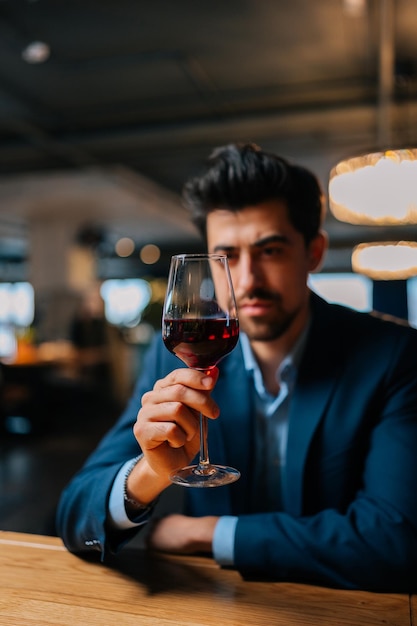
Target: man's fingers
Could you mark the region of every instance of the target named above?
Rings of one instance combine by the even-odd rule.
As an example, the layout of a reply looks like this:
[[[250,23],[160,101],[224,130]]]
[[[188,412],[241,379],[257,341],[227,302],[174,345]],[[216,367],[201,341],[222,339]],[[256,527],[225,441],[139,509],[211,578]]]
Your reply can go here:
[[[171,372],[164,378],[157,381],[154,386],[154,390],[158,391],[167,387],[178,384],[190,387],[195,389],[210,390],[214,388],[218,378],[218,368],[214,368],[208,372],[204,372],[189,368],[180,368]]]
[[[138,419],[135,425],[135,435],[147,443],[146,448],[152,449],[164,441],[168,441],[172,447],[179,447],[192,440],[196,435],[199,429],[198,414],[177,402],[169,402],[164,404],[164,414],[162,417],[159,412],[159,406],[152,406],[147,408],[146,420],[142,419]]]
[[[178,382],[165,386],[160,387],[145,393],[142,397],[142,407],[148,407],[151,405],[169,405],[169,412],[164,406],[164,414],[167,418],[174,417],[180,408],[175,404],[183,405],[196,411],[201,412],[208,417],[214,419],[218,417],[219,413],[219,407],[207,392],[200,389],[193,388]]]

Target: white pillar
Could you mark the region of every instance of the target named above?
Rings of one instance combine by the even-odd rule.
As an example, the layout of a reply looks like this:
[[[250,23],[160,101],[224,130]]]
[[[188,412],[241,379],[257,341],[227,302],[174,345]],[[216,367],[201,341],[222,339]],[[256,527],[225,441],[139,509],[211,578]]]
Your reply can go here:
[[[76,235],[82,224],[81,220],[61,212],[55,216],[51,214],[32,216],[29,221],[30,261],[30,279],[35,291],[35,323],[40,341],[49,341],[68,338],[69,328],[82,294],[95,284],[96,276],[96,263],[94,250],[76,244]]]

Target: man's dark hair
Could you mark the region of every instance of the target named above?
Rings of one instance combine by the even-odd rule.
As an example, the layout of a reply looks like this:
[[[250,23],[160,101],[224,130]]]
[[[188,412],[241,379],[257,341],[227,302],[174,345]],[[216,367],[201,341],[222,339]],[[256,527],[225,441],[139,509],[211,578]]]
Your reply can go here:
[[[289,219],[294,228],[303,235],[306,245],[319,233],[324,217],[323,193],[316,176],[304,167],[294,165],[279,156],[262,151],[256,144],[232,144],[215,149],[209,158],[205,171],[200,175],[189,180],[183,187],[183,199],[186,206],[190,209],[192,220],[205,238],[207,216],[211,211],[222,208],[233,211],[274,199],[282,200],[286,203]]]

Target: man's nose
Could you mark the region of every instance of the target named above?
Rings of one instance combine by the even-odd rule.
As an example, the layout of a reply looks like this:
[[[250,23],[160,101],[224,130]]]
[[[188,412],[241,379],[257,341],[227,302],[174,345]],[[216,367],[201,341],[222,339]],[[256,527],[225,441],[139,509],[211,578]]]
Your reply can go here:
[[[249,257],[245,257],[240,260],[237,270],[237,276],[235,276],[236,286],[236,293],[246,293],[259,283],[259,270],[253,260]]]

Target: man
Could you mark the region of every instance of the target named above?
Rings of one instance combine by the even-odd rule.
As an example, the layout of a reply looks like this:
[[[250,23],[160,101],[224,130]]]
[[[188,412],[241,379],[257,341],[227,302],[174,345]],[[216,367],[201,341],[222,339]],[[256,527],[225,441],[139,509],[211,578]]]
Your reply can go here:
[[[149,546],[161,551],[211,553],[220,564],[236,568],[245,575],[342,587],[392,591],[415,591],[417,587],[417,499],[414,492],[417,473],[417,332],[403,325],[325,302],[307,288],[308,274],[319,267],[326,249],[326,238],[322,231],[323,207],[320,185],[311,173],[252,145],[230,146],[215,151],[203,175],[187,183],[183,195],[206,239],[208,251],[227,254],[239,311],[241,335],[238,347],[221,362],[211,377],[185,367],[163,347],[160,337],[148,354],[145,370],[125,413],[63,493],[58,513],[58,529],[69,549],[81,555],[97,549],[104,560],[107,552],[117,550],[152,518],[153,504],[169,485],[169,472],[192,461],[199,448],[198,411],[209,417],[209,449],[213,461],[239,468],[242,475],[238,483],[215,489],[184,489],[185,511],[156,519],[150,527]]]

